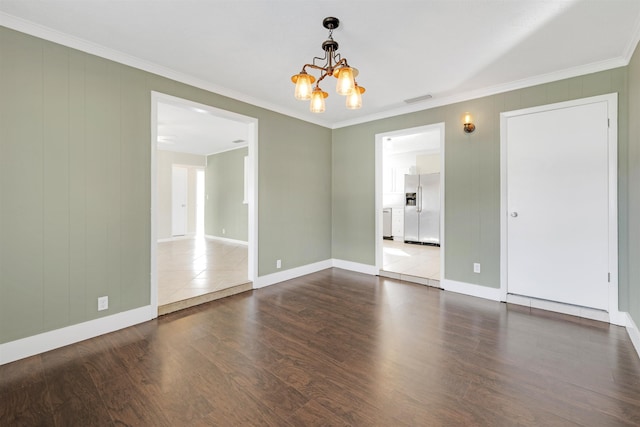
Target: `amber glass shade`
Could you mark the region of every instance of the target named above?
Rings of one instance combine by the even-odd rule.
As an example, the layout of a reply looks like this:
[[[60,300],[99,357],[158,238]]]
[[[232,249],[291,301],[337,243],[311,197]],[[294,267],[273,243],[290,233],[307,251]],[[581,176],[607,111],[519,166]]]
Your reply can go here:
[[[362,94],[366,90],[362,87],[361,87],[356,84],[354,88],[351,93],[347,96],[346,101],[346,107],[349,109],[358,109],[362,107]]]
[[[352,91],[355,86],[354,76],[353,69],[349,67],[343,67],[336,71],[338,81],[336,89],[337,93],[341,95],[348,96]]]
[[[299,74],[292,76],[292,81],[296,84],[295,91],[294,95],[296,99],[301,100],[307,100],[311,99],[312,89],[312,84],[316,79],[312,76],[304,72]]]
[[[314,113],[321,113],[325,111],[325,103],[324,99],[329,95],[317,86],[313,91],[311,98],[310,107],[310,111]]]

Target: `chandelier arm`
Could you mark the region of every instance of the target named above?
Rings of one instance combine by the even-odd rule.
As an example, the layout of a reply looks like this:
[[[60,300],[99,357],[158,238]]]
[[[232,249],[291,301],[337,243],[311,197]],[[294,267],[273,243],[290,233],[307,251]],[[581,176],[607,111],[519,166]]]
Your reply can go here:
[[[304,72],[307,66],[308,67],[319,70],[326,72],[328,70],[324,67],[323,67],[313,64],[306,64],[303,67]]]
[[[314,66],[319,66],[317,65],[316,64],[316,60],[325,61],[325,63],[324,68],[325,68],[330,65],[330,57],[329,52],[325,51],[325,56],[321,58],[322,57],[314,57],[312,62]]]
[[[342,58],[333,66],[336,67],[340,66],[349,67],[348,63],[346,58]]]
[[[321,74],[321,75],[318,79],[316,83],[316,87],[319,87],[319,83],[326,77],[329,75],[325,69],[325,72]]]

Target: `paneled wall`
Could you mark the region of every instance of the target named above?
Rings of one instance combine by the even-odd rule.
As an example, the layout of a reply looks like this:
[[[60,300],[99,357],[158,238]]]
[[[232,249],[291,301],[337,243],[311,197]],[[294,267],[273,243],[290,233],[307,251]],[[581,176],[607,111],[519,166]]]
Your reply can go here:
[[[275,272],[275,256],[289,269],[331,258],[330,235],[331,130],[237,101],[200,89],[8,29],[0,26],[0,344],[150,304],[151,92],[155,91],[258,118],[259,244],[258,275]],[[298,233],[280,232],[281,225],[293,230],[313,229],[314,246],[309,249]],[[109,295],[109,310],[97,312],[97,297]],[[323,207],[300,214],[297,206]],[[298,191],[305,187],[314,192]]]
[[[205,222],[205,234],[230,239],[244,241],[248,241],[248,206],[244,201],[244,159],[248,154],[248,148],[242,148],[222,153],[208,156],[205,181],[206,181]]]
[[[627,159],[629,150],[627,68],[619,68],[468,101],[335,130],[333,134],[333,235],[332,240],[333,258],[375,265],[375,173],[374,164],[375,134],[443,122],[445,122],[445,279],[496,288],[500,287],[500,113],[535,106],[615,92],[619,93],[619,168],[620,290],[621,310],[626,309],[629,289],[628,233],[629,173]],[[469,135],[463,132],[461,118],[466,111],[473,115],[477,130]],[[479,261],[482,266],[481,274],[473,273],[472,264]],[[637,287],[639,278],[636,273],[632,279]],[[638,185],[636,180],[633,184],[638,192]]]

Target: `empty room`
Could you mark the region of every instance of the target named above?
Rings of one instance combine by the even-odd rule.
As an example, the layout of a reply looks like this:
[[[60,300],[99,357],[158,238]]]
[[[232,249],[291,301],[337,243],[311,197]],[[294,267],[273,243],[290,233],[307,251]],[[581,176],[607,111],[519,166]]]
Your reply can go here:
[[[188,425],[361,426],[640,426],[640,8],[639,0],[439,0],[355,1],[0,0],[0,426],[184,426]]]

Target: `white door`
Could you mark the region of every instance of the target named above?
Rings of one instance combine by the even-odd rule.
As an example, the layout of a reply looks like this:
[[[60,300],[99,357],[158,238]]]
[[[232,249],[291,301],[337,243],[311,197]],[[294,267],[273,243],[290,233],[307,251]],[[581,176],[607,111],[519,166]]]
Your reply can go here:
[[[188,173],[187,175],[188,169],[184,167],[174,166],[172,168],[172,236],[182,236],[187,234],[187,188],[188,184],[187,179]]]
[[[608,308],[609,238],[609,201],[608,122],[607,101],[593,103],[515,116],[507,118],[507,293],[604,310]]]

